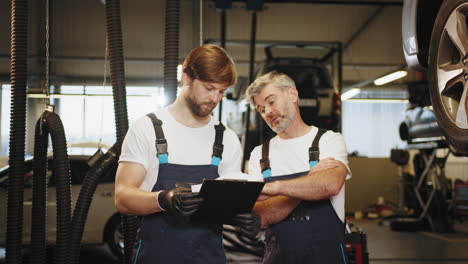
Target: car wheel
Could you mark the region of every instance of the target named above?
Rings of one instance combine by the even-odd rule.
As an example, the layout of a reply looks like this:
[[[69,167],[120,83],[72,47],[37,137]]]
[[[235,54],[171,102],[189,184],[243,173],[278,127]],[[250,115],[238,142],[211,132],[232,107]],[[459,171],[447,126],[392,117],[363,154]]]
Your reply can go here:
[[[123,228],[121,222],[121,214],[114,214],[109,220],[105,227],[104,238],[104,242],[107,244],[113,255],[120,259],[123,257],[124,247],[124,239]]]
[[[435,22],[431,38],[429,54],[429,87],[432,103],[437,119],[438,123],[452,150],[455,154],[468,156],[468,86],[467,82],[468,78],[468,31],[467,26],[468,4],[468,0],[452,0],[448,1],[444,1],[440,9]]]

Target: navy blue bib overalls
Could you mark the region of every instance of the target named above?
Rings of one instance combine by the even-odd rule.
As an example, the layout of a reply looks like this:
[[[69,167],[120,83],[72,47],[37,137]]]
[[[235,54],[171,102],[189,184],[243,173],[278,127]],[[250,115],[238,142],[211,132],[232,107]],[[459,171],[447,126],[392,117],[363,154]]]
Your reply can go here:
[[[344,224],[337,215],[329,199],[315,201],[301,201],[299,205],[289,214],[287,218],[280,222],[269,226],[266,233],[266,245],[263,263],[287,264],[291,263],[298,264],[304,263],[331,264],[340,264],[347,263],[346,258],[344,244],[344,237],[345,229]],[[286,175],[271,177],[271,172],[268,155],[269,153],[269,140],[262,145],[262,158],[260,161],[265,182],[270,182],[278,180],[285,180],[307,175],[309,171]],[[317,164],[319,156],[319,152],[318,143],[320,138],[325,131],[320,129],[309,150],[309,158],[310,168]]]
[[[216,224],[186,223],[175,218],[167,212],[158,212],[143,217],[138,234],[133,263],[137,264],[162,263],[179,263],[183,264],[194,263],[226,263],[226,259],[222,239],[222,225]],[[188,165],[172,164],[168,162],[167,144],[161,127],[162,123],[154,114],[147,114],[152,119],[156,134],[156,145],[159,162],[159,171],[157,181],[152,190],[153,192],[172,189],[176,187],[176,183],[200,183],[205,179],[213,179],[218,178],[218,166],[222,155],[222,139],[224,128],[222,124],[215,126],[216,130],[216,136],[212,160],[212,164],[204,165]]]

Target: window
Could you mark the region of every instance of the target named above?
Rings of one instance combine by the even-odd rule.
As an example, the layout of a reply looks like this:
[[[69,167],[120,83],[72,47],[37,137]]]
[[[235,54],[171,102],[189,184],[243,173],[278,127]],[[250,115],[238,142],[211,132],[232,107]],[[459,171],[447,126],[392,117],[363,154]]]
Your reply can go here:
[[[61,95],[52,97],[51,101],[55,106],[55,111],[60,117],[64,126],[67,143],[90,142],[98,142],[102,137],[102,142],[108,145],[113,145],[115,142],[115,133],[114,109],[112,93],[112,87],[92,86],[61,86],[60,91]],[[152,111],[162,108],[165,104],[164,87],[127,87],[127,110],[130,123],[136,119]],[[1,112],[0,129],[1,143],[0,141],[1,151],[0,155],[7,156],[8,154],[10,130],[10,118],[11,92],[10,85],[1,85]],[[28,98],[28,102],[31,100],[39,100],[42,105],[42,99],[32,98]],[[28,120],[28,122],[35,122],[38,120]]]
[[[87,142],[98,142],[102,137],[102,142],[112,146],[115,142],[115,121],[113,100],[112,93],[112,87],[92,86],[61,86],[61,96],[58,101],[59,114],[63,122],[68,143]],[[164,89],[161,87],[127,87],[127,110],[130,123],[136,119],[150,112],[163,107],[165,103]]]
[[[399,138],[399,126],[404,117],[404,110],[408,107],[408,103],[403,100],[347,100],[343,101],[342,112],[342,130],[349,153],[357,152],[358,156],[379,157],[389,157],[391,148],[403,147],[407,144]]]
[[[9,142],[10,126],[10,118],[11,92],[11,88],[10,90],[11,85],[1,85],[1,110],[0,108],[1,117],[0,121],[1,127],[0,133],[1,137],[1,143],[0,141],[1,150],[0,154],[5,156],[8,155]]]

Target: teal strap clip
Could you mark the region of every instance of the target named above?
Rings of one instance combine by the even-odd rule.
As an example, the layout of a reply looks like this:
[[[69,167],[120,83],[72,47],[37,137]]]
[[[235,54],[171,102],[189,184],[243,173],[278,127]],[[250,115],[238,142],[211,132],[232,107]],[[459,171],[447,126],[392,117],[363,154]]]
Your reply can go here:
[[[221,158],[214,156],[212,156],[211,165],[215,166],[219,166],[221,159]]]
[[[265,179],[272,177],[271,170],[272,169],[268,169],[266,170],[265,170],[262,172],[264,180]]]
[[[312,168],[319,162],[317,161],[311,161],[309,162],[310,168]]]
[[[168,154],[160,154],[158,155],[159,163],[162,164],[167,164],[168,162]]]

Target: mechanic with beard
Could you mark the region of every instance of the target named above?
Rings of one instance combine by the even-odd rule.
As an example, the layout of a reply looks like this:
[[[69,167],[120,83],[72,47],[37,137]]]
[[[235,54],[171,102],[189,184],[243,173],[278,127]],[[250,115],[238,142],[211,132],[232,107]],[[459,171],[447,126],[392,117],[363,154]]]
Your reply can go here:
[[[344,196],[344,181],[352,176],[347,165],[347,152],[344,140],[341,134],[307,125],[300,116],[298,103],[299,96],[293,80],[285,74],[271,72],[257,78],[248,88],[246,94],[247,99],[256,109],[270,127],[277,135],[252,151],[249,163],[249,174],[262,179],[266,182],[260,201],[256,203],[254,210],[261,215],[262,228],[266,228],[266,247],[263,263],[313,263],[326,264],[346,263],[344,241],[345,225]]]
[[[223,49],[214,45],[208,44],[196,48],[190,52],[184,60],[181,84],[182,89],[175,102],[166,108],[149,114],[132,123],[128,131],[123,144],[115,184],[115,206],[123,214],[143,215],[135,247],[133,263],[225,263],[226,259],[222,239],[222,224],[191,223],[190,217],[198,208],[203,201],[187,187],[189,183],[200,183],[205,179],[214,179],[231,172],[240,173],[241,149],[239,140],[235,133],[215,120],[210,114],[222,98],[225,90],[236,82],[236,70],[232,59]],[[260,228],[260,217],[254,213],[235,216],[234,221],[239,225],[241,233],[247,235],[256,234]]]

